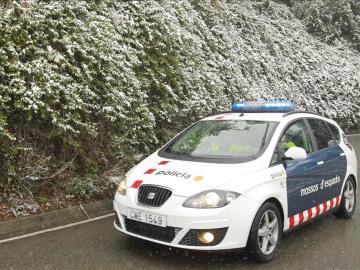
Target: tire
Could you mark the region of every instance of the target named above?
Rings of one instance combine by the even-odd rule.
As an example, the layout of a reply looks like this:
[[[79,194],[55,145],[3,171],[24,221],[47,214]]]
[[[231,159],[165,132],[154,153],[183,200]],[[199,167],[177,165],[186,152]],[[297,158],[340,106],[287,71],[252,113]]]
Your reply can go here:
[[[341,202],[339,208],[335,213],[335,217],[341,218],[348,219],[352,217],[355,211],[356,205],[356,187],[354,179],[350,177],[346,181],[344,187],[343,193],[341,198]]]
[[[257,213],[255,217],[251,228],[249,237],[248,242],[248,248],[251,256],[253,256],[256,261],[260,263],[265,263],[271,261],[273,258],[281,241],[282,230],[283,226],[282,221],[282,217],[279,210],[276,205],[270,202],[265,202],[260,208]]]

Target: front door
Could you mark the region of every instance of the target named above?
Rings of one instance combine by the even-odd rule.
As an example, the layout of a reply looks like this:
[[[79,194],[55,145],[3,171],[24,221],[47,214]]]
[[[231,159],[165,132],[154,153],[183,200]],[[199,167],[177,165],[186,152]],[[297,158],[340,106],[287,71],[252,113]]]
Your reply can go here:
[[[318,159],[308,130],[304,121],[303,120],[299,120],[290,124],[280,139],[278,147],[280,158],[284,157],[284,153],[291,147],[300,147],[306,150],[308,157],[304,160],[285,160],[283,164],[287,175],[287,187],[288,209],[288,216],[291,217],[315,206],[318,202],[319,182],[321,181],[320,176],[317,171],[319,166],[317,163]]]

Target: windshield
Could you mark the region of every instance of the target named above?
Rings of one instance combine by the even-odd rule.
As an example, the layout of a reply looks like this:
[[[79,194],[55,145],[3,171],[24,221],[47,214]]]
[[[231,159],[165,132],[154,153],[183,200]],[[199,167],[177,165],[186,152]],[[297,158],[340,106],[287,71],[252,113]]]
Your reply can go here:
[[[213,120],[207,121],[200,121],[182,133],[162,149],[158,154],[169,157],[188,160],[211,161],[211,159],[221,160],[225,162],[229,161],[238,162],[250,161],[258,157],[264,150],[276,126],[276,122],[241,120],[225,120],[223,121]]]

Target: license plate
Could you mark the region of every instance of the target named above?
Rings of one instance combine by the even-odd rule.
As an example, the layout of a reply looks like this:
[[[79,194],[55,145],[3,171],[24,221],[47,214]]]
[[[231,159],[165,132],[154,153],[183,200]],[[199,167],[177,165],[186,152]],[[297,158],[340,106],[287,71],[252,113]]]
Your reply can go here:
[[[160,215],[155,214],[142,211],[129,208],[127,218],[138,221],[154,225],[164,227],[166,227],[166,216]]]

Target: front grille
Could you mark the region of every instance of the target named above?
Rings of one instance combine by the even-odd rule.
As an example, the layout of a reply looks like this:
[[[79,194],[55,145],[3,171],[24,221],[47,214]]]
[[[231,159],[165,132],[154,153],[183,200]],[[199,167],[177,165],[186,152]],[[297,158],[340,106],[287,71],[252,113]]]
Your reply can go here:
[[[127,231],[132,233],[153,239],[166,242],[172,242],[176,235],[180,230],[180,228],[170,227],[162,227],[140,222],[126,218],[125,219],[125,226]]]
[[[158,186],[150,185],[141,185],[138,192],[138,203],[144,205],[155,207],[159,207],[165,203],[168,200],[172,193],[169,189],[163,188]]]
[[[193,246],[214,246],[220,243],[224,238],[228,229],[227,227],[223,227],[225,228],[209,229],[203,230],[195,229],[191,229],[183,238],[180,242],[180,245]],[[214,237],[214,238],[213,242],[207,244],[200,241],[199,238],[201,232],[209,232],[213,233]]]

